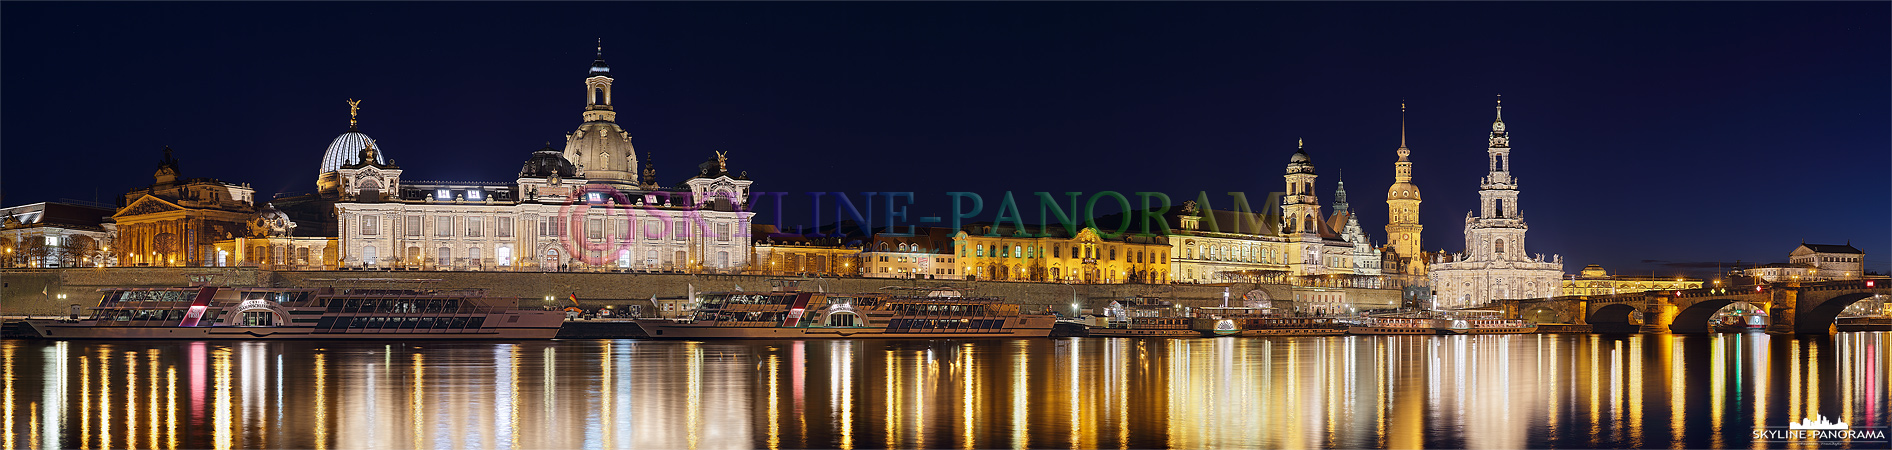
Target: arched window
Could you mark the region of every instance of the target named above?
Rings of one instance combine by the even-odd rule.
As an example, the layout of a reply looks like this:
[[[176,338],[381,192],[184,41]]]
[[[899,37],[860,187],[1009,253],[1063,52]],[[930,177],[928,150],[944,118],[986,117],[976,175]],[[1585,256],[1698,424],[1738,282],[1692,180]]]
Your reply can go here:
[[[372,246],[364,246],[362,250],[362,262],[367,265],[372,265],[376,264],[377,255],[376,254],[376,248]]]
[[[1503,199],[1494,199],[1494,216],[1500,218],[1505,216],[1503,205]]]
[[[1315,232],[1315,228],[1312,214],[1304,217],[1303,228],[1303,232],[1307,232],[1310,233]]]
[[[451,252],[448,247],[440,247],[437,251],[437,264],[445,266],[451,264],[451,257],[450,259]]]
[[[1495,253],[1505,253],[1504,246],[1504,241],[1501,239],[1495,241]]]
[[[604,89],[600,87],[601,88],[594,88],[593,97],[593,104],[601,105],[606,104],[606,97],[604,91]]]
[[[496,249],[496,255],[497,263],[502,266],[510,266],[511,262],[511,247],[501,246]]]

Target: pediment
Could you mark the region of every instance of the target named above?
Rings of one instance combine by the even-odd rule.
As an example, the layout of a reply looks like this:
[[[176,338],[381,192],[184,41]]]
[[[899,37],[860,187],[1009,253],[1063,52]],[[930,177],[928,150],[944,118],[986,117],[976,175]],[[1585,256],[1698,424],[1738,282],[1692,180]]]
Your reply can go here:
[[[187,209],[178,205],[153,196],[147,195],[140,198],[113,215],[114,218],[135,216],[184,210]]]

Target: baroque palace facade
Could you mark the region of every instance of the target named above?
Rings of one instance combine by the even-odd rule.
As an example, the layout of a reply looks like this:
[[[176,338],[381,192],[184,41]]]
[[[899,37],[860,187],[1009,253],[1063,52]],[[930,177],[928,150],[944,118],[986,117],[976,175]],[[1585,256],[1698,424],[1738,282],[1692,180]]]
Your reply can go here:
[[[569,270],[738,272],[749,266],[751,253],[750,226],[753,213],[746,210],[751,180],[729,171],[725,154],[719,152],[680,186],[662,187],[648,163],[637,179],[639,163],[629,133],[616,124],[610,71],[600,52],[584,81],[587,97],[579,128],[568,134],[563,151],[547,146],[531,153],[513,182],[505,183],[406,182],[399,167],[386,163],[374,141],[352,129],[334,141],[325,154],[318,185],[324,195],[335,196],[341,268],[419,268],[433,270]]]
[[[1435,294],[1433,306],[1440,309],[1483,306],[1495,300],[1555,297],[1561,295],[1563,274],[1561,257],[1526,254],[1524,239],[1528,227],[1520,214],[1518,181],[1511,174],[1511,149],[1499,102],[1497,117],[1493,123],[1488,140],[1488,175],[1481,180],[1480,207],[1476,216],[1468,211],[1465,221],[1465,247],[1462,253],[1445,255],[1431,266],[1429,274]]]

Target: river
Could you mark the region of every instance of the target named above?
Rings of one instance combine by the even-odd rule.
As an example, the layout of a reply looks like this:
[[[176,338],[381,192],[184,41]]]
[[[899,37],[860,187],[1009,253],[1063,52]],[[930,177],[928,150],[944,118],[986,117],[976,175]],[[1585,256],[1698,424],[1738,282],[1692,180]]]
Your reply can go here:
[[[1167,339],[1050,338],[1006,340],[668,341],[612,340],[424,343],[0,340],[3,443],[8,448],[1095,448],[1322,447],[1357,448],[1609,448],[1621,447],[1886,448],[1892,332],[1797,338],[1752,333],[1712,335],[1540,335]],[[1787,434],[1790,422],[1819,417],[1849,423],[1851,439]]]

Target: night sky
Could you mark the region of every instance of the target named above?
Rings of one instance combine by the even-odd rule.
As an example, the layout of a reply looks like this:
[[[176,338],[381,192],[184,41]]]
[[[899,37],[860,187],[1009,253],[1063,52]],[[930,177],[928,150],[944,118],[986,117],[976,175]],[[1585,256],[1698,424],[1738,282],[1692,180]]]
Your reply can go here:
[[[66,198],[104,201],[149,182],[164,145],[174,147],[184,175],[251,183],[263,197],[312,191],[322,151],[347,127],[347,98],[362,99],[361,128],[415,180],[511,181],[528,154],[579,126],[585,73],[600,37],[614,77],[618,120],[665,184],[680,182],[715,151],[728,151],[731,170],[748,172],[758,191],[786,191],[788,225],[807,222],[808,191],[915,191],[914,216],[948,214],[947,190],[981,192],[989,221],[1001,193],[1015,191],[1029,220],[1036,222],[1034,192],[1163,191],[1180,202],[1206,190],[1217,208],[1228,208],[1226,191],[1245,191],[1256,205],[1281,186],[1284,166],[1301,138],[1318,169],[1323,204],[1344,170],[1351,203],[1371,237],[1382,244],[1403,98],[1428,250],[1462,250],[1463,217],[1475,205],[1496,95],[1503,95],[1531,253],[1564,254],[1566,273],[1596,263],[1623,274],[1704,275],[1718,263],[1782,262],[1798,243],[1850,243],[1866,251],[1869,271],[1892,269],[1892,36],[1888,3],[1216,3],[1198,4],[986,3],[621,3],[531,4],[455,3],[144,4],[0,3],[0,203],[15,205]],[[773,222],[772,205],[763,205],[757,222]]]

